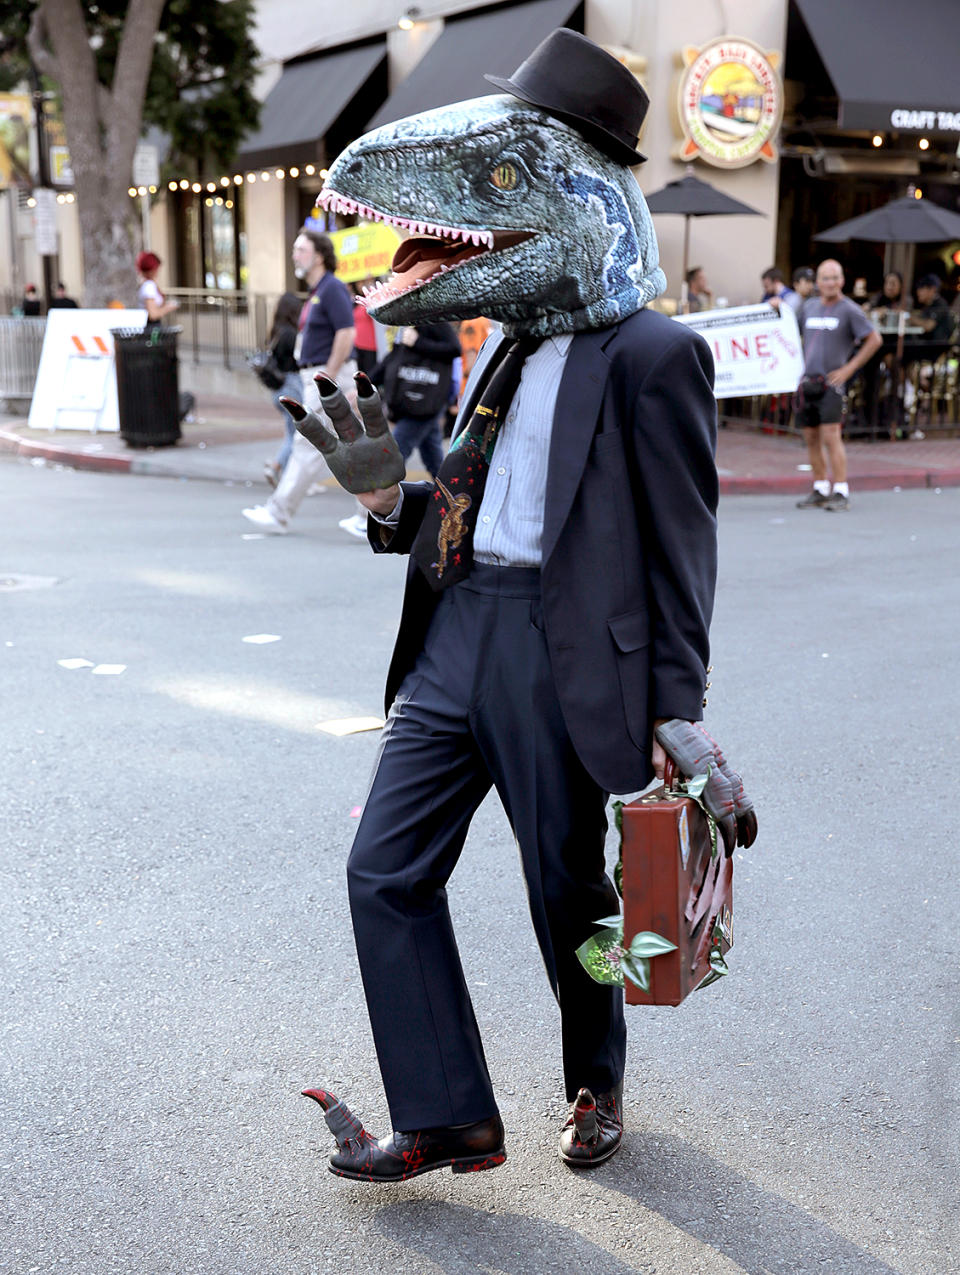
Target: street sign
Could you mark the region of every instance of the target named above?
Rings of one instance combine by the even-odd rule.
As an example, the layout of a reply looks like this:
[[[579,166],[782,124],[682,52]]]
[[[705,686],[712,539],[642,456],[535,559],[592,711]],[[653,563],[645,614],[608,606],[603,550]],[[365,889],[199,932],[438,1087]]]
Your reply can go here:
[[[55,256],[58,250],[57,229],[57,204],[55,191],[47,188],[37,188],[32,192],[35,203],[33,211],[33,226],[36,251],[41,256]]]
[[[136,148],[133,161],[132,180],[133,187],[142,187],[159,186],[159,159],[158,148],[143,142],[139,142]]]

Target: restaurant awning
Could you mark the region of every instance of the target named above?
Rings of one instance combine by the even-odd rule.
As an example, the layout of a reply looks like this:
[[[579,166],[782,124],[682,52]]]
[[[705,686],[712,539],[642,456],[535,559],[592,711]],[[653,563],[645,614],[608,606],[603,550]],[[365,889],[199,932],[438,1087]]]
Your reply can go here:
[[[862,0],[793,0],[830,78],[839,100],[839,123],[843,129],[960,135],[960,90],[957,73],[957,0],[911,0],[908,4]]]
[[[316,56],[285,65],[281,77],[262,104],[260,129],[244,141],[237,161],[240,166],[252,167],[292,163],[316,158],[318,143],[347,108],[353,108],[355,124],[361,124],[371,106],[364,89],[386,60],[386,41],[379,40],[364,45],[332,50]]]
[[[497,90],[483,78],[485,73],[508,77],[551,30],[564,25],[583,32],[583,0],[528,0],[524,3],[493,8],[448,20],[441,34],[366,127],[370,129],[407,116],[475,97],[489,95]]]

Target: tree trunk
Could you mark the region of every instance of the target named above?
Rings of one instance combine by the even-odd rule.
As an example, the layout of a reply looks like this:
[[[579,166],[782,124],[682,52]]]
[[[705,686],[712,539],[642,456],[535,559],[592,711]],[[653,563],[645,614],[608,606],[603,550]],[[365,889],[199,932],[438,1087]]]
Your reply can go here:
[[[144,97],[164,0],[130,0],[110,90],[99,83],[79,0],[42,0],[35,13],[28,42],[35,66],[59,82],[63,96],[65,129],[75,179],[85,276],[84,303],[93,308],[119,301],[126,306],[135,304],[136,282],[129,196],[134,152],[140,134]]]

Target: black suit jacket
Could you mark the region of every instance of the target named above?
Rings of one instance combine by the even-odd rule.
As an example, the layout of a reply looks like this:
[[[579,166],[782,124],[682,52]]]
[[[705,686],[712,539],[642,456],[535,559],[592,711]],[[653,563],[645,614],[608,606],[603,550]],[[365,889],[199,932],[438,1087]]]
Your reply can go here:
[[[712,392],[713,364],[708,345],[688,328],[646,309],[610,328],[574,335],[558,392],[548,467],[541,573],[544,626],[565,723],[581,762],[604,791],[624,793],[640,790],[652,776],[649,755],[655,718],[701,719],[716,568],[716,403]],[[399,632],[387,680],[387,706],[419,653],[438,597],[411,559]],[[370,543],[377,552],[409,553],[434,484],[405,482],[400,524],[387,545],[382,545],[379,525],[370,519]],[[459,423],[469,420],[485,364],[501,337],[487,341],[468,384]]]

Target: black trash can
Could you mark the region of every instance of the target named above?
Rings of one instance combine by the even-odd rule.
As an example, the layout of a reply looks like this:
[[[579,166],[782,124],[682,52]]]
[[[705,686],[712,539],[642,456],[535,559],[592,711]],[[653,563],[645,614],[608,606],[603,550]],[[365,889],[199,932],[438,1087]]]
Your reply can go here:
[[[113,329],[120,433],[130,447],[166,446],[174,444],[181,438],[179,400],[177,340],[180,327],[158,327]]]

